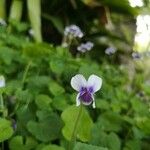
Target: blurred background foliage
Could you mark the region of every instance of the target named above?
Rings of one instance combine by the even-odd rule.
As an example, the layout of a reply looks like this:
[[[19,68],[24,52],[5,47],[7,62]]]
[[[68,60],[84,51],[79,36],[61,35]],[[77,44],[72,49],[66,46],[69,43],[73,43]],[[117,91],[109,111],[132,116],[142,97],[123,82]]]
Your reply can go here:
[[[87,77],[92,74],[96,74],[103,78],[103,85],[101,90],[96,96],[96,104],[97,108],[92,110],[91,106],[85,108],[77,133],[77,143],[73,149],[76,150],[140,150],[148,150],[150,146],[150,84],[149,57],[133,60],[131,54],[133,50],[137,51],[134,38],[136,34],[136,17],[141,14],[149,15],[150,0],[143,0],[143,7],[131,7],[129,0],[32,0],[0,0],[0,18],[6,21],[7,25],[1,24],[0,29],[0,73],[6,77],[6,87],[2,90],[5,104],[5,116],[0,118],[0,135],[1,149],[20,150],[65,150],[70,140],[74,118],[78,109],[74,106],[76,94],[70,87],[70,78],[79,72]],[[65,27],[71,24],[75,24],[79,26],[85,34],[84,38],[77,42],[93,41],[95,45],[91,51],[84,54],[77,52],[74,45],[69,48],[64,48],[61,46]],[[117,50],[115,54],[109,56],[104,53],[107,47],[115,47]]]

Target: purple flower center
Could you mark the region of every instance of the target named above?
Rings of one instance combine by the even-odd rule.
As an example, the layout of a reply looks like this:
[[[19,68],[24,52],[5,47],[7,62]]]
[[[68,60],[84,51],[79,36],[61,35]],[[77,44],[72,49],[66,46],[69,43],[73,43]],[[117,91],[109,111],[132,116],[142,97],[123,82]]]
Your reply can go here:
[[[93,88],[92,87],[88,88],[86,87],[82,87],[80,91],[80,95],[79,99],[84,103],[89,104],[91,103],[93,99],[92,98]]]

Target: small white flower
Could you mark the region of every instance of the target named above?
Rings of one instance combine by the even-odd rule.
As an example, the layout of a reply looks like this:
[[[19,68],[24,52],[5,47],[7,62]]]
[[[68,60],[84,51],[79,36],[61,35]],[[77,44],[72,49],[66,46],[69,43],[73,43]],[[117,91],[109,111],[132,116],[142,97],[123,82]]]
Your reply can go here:
[[[108,47],[107,49],[106,47],[105,54],[110,55],[114,54],[116,52],[116,48],[114,47]]]
[[[5,80],[4,76],[0,76],[0,88],[5,87]]]
[[[4,21],[6,20],[3,20],[1,17],[0,20],[0,25],[2,26],[6,26],[8,24]]]
[[[68,43],[67,42],[63,42],[65,43],[62,43],[62,47],[67,48],[68,47]]]
[[[74,25],[69,25],[71,26],[67,26],[65,29],[64,34],[66,36],[72,35],[70,36],[75,37],[82,38],[83,36],[83,34],[81,30],[78,26]]]
[[[87,51],[89,51],[93,48],[94,44],[92,42],[88,41],[88,42],[80,44],[77,48],[77,50],[83,53]]]
[[[30,36],[34,36],[34,30],[33,29],[29,29],[29,31],[28,31]]]
[[[78,74],[73,77],[72,76],[71,83],[72,88],[79,92],[77,95],[76,100],[76,106],[79,106],[80,104],[81,103],[85,105],[90,105],[92,103],[93,108],[97,107],[95,105],[94,93],[96,93],[99,89],[100,91],[100,89],[102,85],[102,79],[99,77],[95,75],[91,75],[88,79],[88,80],[87,82],[83,75],[79,74]]]

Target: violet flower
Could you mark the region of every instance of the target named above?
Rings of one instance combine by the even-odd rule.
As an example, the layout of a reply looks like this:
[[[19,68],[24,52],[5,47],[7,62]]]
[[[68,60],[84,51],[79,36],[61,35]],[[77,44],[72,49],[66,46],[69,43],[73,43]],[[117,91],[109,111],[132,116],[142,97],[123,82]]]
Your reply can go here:
[[[132,58],[136,60],[137,59],[141,59],[142,57],[142,55],[141,54],[137,52],[133,52],[132,54]]]
[[[70,36],[75,37],[82,38],[83,37],[83,33],[79,27],[75,25],[71,25],[69,27],[68,25],[65,29],[64,34],[66,36],[72,35]]]
[[[88,41],[88,42],[80,44],[77,48],[77,50],[83,53],[87,51],[89,51],[93,48],[94,44],[92,42]]]
[[[92,103],[93,108],[97,107],[95,105],[94,93],[95,93],[101,88],[102,84],[102,79],[99,77],[95,75],[91,75],[88,79],[88,80],[87,82],[83,75],[79,74],[78,74],[73,77],[72,76],[71,83],[72,88],[79,92],[77,95],[76,100],[76,106],[79,106],[81,103],[85,105],[90,105]]]
[[[114,54],[116,52],[116,48],[114,47],[108,47],[107,49],[106,47],[105,54],[110,55]]]

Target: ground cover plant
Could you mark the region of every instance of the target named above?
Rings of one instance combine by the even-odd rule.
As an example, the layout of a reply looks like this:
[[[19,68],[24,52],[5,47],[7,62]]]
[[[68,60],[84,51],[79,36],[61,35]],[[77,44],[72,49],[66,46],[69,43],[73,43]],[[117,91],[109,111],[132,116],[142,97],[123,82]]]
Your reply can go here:
[[[131,53],[131,48],[133,43],[132,36],[133,33],[125,34],[128,29],[128,25],[124,26],[117,20],[121,20],[127,16],[121,16],[120,18],[115,14],[113,14],[115,25],[122,27],[116,34],[116,29],[109,30],[104,26],[106,19],[97,13],[96,17],[93,15],[100,6],[98,2],[90,1],[83,1],[74,1],[66,3],[63,15],[68,17],[69,24],[63,27],[65,16],[62,20],[54,14],[48,16],[44,12],[43,17],[51,21],[48,35],[44,33],[44,25],[47,26],[47,20],[43,20],[42,31],[39,29],[39,16],[31,13],[29,18],[30,22],[22,22],[18,15],[14,20],[12,18],[6,22],[1,22],[0,31],[0,134],[1,150],[9,149],[12,150],[105,150],[148,150],[150,146],[150,85],[149,70],[147,70],[147,63],[142,58],[136,53]],[[112,9],[112,13],[124,13],[131,19],[131,15],[135,15],[137,10],[133,9],[125,3],[119,5],[117,0],[113,3],[103,0],[101,5]],[[60,6],[62,2],[51,1],[51,10],[44,9],[47,13]],[[84,13],[74,20],[68,11],[79,12]],[[11,5],[18,6],[26,1],[14,1]],[[28,10],[34,4],[33,0],[28,1]],[[42,7],[46,6],[50,3],[46,0],[42,2]],[[21,10],[22,6],[17,9],[12,9],[10,17],[17,10]],[[102,18],[100,26],[97,20],[94,19],[98,17]],[[91,14],[92,22],[88,21],[88,14]],[[74,9],[74,11],[69,9],[70,4]],[[84,25],[78,23],[83,19]],[[35,11],[39,11],[38,3]],[[29,28],[35,29],[28,33]],[[84,6],[86,12],[82,11]],[[77,26],[74,22],[82,26]],[[44,35],[42,39],[41,31]],[[25,21],[26,17],[21,19]],[[53,42],[53,36],[56,41]],[[103,7],[99,10],[103,11]],[[48,42],[50,38],[52,42]]]

